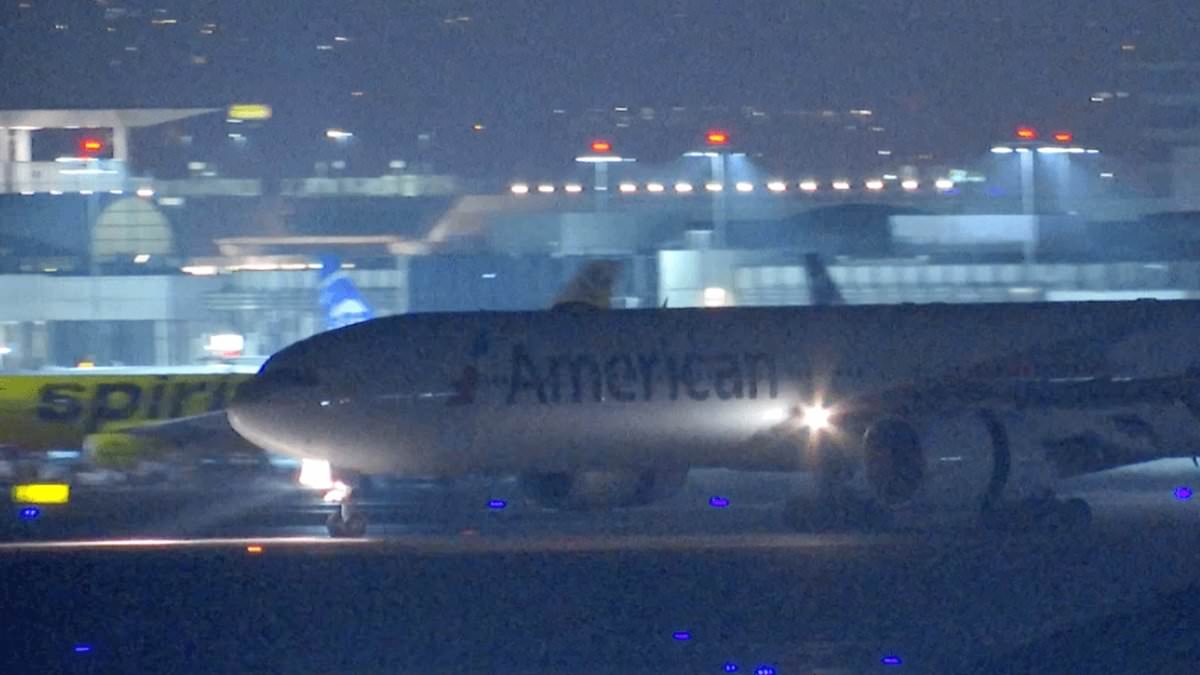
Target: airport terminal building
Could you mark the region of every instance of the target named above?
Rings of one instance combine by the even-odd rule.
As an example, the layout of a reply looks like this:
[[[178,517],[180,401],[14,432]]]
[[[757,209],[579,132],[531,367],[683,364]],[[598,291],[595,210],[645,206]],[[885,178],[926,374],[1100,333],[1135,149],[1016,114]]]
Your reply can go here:
[[[898,175],[847,180],[763,176],[743,154],[711,152],[686,167],[574,162],[555,181],[491,184],[413,169],[398,161],[385,176],[348,176],[333,163],[319,163],[307,177],[247,176],[226,154],[267,120],[251,111],[236,125],[230,108],[229,109],[0,111],[0,338],[0,369],[77,365],[185,365],[264,355],[324,328],[318,299],[320,258],[332,255],[378,313],[541,309],[584,262],[602,257],[624,262],[615,305],[628,307],[808,304],[812,299],[802,260],[807,252],[823,254],[848,303],[999,302],[1041,300],[1200,297],[1200,245],[1195,214],[1178,207],[1172,197],[1113,189],[1101,178],[1103,155],[1036,152],[1040,174],[1031,184],[1020,183],[1002,162],[926,175]],[[210,152],[206,133],[226,144]]]

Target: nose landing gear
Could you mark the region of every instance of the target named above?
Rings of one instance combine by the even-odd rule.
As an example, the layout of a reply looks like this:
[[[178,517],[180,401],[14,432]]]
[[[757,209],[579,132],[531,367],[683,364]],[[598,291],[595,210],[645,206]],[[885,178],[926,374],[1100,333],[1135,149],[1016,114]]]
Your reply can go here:
[[[331,538],[352,538],[365,536],[367,526],[367,517],[356,509],[352,499],[353,489],[347,486],[341,485],[328,492],[325,497],[326,501],[332,501],[339,502],[339,509],[331,514],[326,522],[327,530]]]

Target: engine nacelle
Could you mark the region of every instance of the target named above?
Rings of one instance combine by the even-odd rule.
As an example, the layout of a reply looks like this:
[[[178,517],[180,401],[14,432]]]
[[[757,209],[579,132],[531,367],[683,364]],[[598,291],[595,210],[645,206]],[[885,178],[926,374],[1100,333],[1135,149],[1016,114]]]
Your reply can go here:
[[[97,466],[111,469],[124,470],[131,469],[140,462],[156,460],[165,455],[169,449],[166,444],[147,438],[119,432],[102,432],[87,435],[82,443],[85,455],[91,463]]]
[[[922,420],[913,420],[890,417],[879,420],[869,426],[863,436],[863,461],[865,478],[873,497],[889,508],[911,503],[931,504],[950,507],[979,507],[987,500],[996,501],[1001,497],[1007,485],[1012,460],[1008,434],[1002,422],[991,412],[981,410]]]
[[[529,498],[540,506],[547,508],[570,510],[601,510],[620,507],[641,506],[669,497],[679,491],[687,480],[687,469],[655,470],[630,470],[587,470],[569,473],[531,473],[522,475],[519,480],[522,489]]]

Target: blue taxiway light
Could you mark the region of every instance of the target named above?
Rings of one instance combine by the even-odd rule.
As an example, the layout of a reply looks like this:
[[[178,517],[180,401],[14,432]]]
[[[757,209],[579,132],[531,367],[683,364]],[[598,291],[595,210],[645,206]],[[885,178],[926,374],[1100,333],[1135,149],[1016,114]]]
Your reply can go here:
[[[1179,486],[1174,492],[1175,497],[1179,500],[1188,500],[1193,496],[1193,492],[1191,488],[1187,486]]]
[[[21,508],[19,512],[19,517],[23,520],[32,520],[37,518],[40,514],[40,508],[31,506]]]
[[[678,641],[686,641],[691,639],[691,634],[686,631],[678,631],[673,633],[673,638]]]
[[[507,506],[507,502],[505,500],[497,499],[493,499],[488,502],[488,507],[494,510],[503,509]]]
[[[723,667],[724,672],[729,673],[738,672],[739,668],[737,664],[730,662],[726,662]]]
[[[92,651],[92,647],[87,644],[78,644],[73,647],[73,651],[76,653],[88,653]]]
[[[718,496],[714,496],[709,499],[709,503],[711,507],[718,508],[725,508],[729,506],[729,500],[725,498]]]
[[[901,665],[902,661],[900,657],[892,655],[882,657],[881,663],[885,665]]]
[[[773,666],[767,665],[761,665],[755,669],[755,675],[776,675],[776,670]]]

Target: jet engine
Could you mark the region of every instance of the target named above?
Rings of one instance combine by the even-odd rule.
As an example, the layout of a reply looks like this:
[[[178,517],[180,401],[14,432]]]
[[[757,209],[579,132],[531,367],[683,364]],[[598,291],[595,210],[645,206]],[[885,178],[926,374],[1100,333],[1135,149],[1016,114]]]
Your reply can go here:
[[[569,510],[602,510],[619,507],[640,506],[669,497],[679,491],[687,480],[687,469],[626,469],[622,470],[586,470],[575,472],[530,473],[520,476],[520,487],[532,501],[545,508]]]
[[[1006,487],[1012,459],[1008,434],[1002,422],[991,412],[980,410],[922,420],[912,420],[894,417],[883,418],[869,425],[862,438],[864,476],[874,499],[890,508],[912,503],[934,504],[939,506],[977,508],[985,503],[998,501]]]
[[[102,432],[86,435],[83,444],[84,455],[94,466],[118,470],[129,470],[142,461],[152,461],[160,458],[166,454],[167,448],[164,444],[151,439],[120,432]]]

